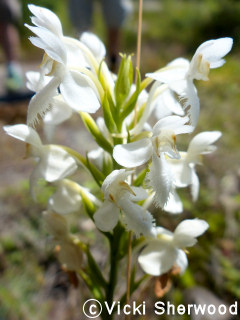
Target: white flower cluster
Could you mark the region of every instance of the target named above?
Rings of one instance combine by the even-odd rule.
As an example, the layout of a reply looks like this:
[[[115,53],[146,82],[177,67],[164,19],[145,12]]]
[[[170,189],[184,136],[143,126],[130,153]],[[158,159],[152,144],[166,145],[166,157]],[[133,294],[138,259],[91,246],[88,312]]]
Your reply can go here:
[[[172,214],[180,214],[184,209],[176,189],[190,186],[193,202],[198,198],[199,180],[194,167],[201,163],[202,155],[213,152],[217,148],[213,145],[222,134],[218,131],[208,131],[197,134],[190,142],[187,151],[178,151],[176,145],[176,136],[180,134],[189,134],[193,132],[198,121],[200,106],[194,80],[207,80],[210,69],[222,66],[224,62],[223,58],[232,48],[232,39],[228,38],[206,41],[198,48],[191,61],[181,58],[175,60],[156,72],[146,74],[146,79],[142,81],[138,72],[136,84],[133,84],[133,70],[131,58],[124,55],[117,76],[110,72],[104,59],[106,52],[104,45],[96,36],[90,33],[84,33],[79,40],[64,36],[61,24],[57,16],[49,10],[33,5],[28,6],[33,15],[31,19],[34,26],[25,25],[36,35],[29,40],[35,45],[45,51],[39,72],[27,72],[27,87],[36,93],[31,100],[28,108],[27,125],[22,124],[4,127],[7,134],[27,143],[27,156],[35,157],[37,164],[30,178],[30,189],[33,197],[36,198],[38,180],[43,179],[52,184],[57,189],[49,199],[48,208],[45,218],[55,238],[60,239],[66,249],[76,250],[67,233],[63,215],[80,210],[81,204],[89,203],[95,210],[93,218],[98,229],[104,232],[112,232],[118,223],[123,224],[127,229],[144,238],[144,247],[138,260],[145,273],[157,276],[167,272],[176,264],[183,272],[187,265],[187,259],[184,249],[194,245],[197,237],[204,233],[209,226],[205,221],[198,219],[185,220],[179,224],[173,233],[156,225],[155,221],[148,209],[151,203]],[[43,144],[34,127],[42,117],[45,138],[49,143],[52,139],[55,127],[71,117],[73,113],[79,113],[84,123],[100,147],[90,153],[85,157],[67,147],[51,144]],[[99,199],[69,177],[78,169],[80,164],[88,169],[101,188],[104,197]],[[94,113],[101,108],[104,115],[95,121],[88,113]],[[147,122],[153,113],[157,121],[153,127]],[[65,227],[61,237],[61,228],[57,228],[58,222]],[[71,259],[66,250],[64,257]],[[80,263],[70,263],[78,268]],[[137,168],[145,164],[143,171]],[[152,83],[150,90],[144,90]]]

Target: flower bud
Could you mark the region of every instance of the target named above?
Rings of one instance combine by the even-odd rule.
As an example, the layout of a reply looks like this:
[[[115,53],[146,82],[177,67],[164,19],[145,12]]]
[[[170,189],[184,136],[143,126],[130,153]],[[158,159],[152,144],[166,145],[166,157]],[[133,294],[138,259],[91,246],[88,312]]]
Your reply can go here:
[[[66,219],[61,215],[53,212],[45,211],[43,214],[43,216],[45,224],[47,231],[57,239],[62,239],[67,238],[68,234],[68,228]]]
[[[68,241],[62,241],[59,245],[60,249],[59,247],[58,257],[61,264],[68,270],[72,271],[76,271],[80,269],[82,265],[82,263],[83,257],[82,252],[78,246],[74,244],[71,240],[66,240]]]

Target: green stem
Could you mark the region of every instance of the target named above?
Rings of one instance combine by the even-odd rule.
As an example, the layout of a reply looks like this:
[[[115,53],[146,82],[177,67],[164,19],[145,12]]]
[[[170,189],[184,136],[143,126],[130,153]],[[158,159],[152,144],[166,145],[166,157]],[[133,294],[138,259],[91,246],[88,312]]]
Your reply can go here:
[[[117,280],[118,262],[118,243],[115,243],[115,241],[111,241],[110,244],[110,266],[111,264],[110,270],[109,281],[106,294],[106,300],[108,303],[110,307],[113,301],[114,291]]]
[[[112,239],[109,239],[110,249],[110,271],[108,285],[106,291],[106,300],[109,306],[111,307],[114,300],[114,291],[116,286],[117,280],[118,270],[118,266],[120,258],[120,248],[121,238],[123,234],[124,230],[122,226],[119,223],[114,230],[113,233]],[[109,320],[113,319],[114,312],[105,319]],[[103,319],[105,320],[104,316]]]

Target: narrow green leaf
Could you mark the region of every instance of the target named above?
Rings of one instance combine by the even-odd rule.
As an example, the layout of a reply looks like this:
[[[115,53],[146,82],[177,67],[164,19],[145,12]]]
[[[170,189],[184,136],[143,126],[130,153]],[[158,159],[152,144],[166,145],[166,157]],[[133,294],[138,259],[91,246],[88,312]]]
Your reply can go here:
[[[92,255],[89,249],[89,247],[87,247],[86,253],[88,261],[88,264],[91,271],[92,276],[94,281],[99,284],[99,285],[105,289],[106,289],[107,285],[107,282],[103,276],[101,271],[95,260]]]
[[[141,78],[140,73],[138,69],[136,69],[137,77],[136,85],[136,89],[135,91],[128,100],[126,104],[122,107],[122,111],[120,115],[121,121],[122,121],[132,112],[136,105],[138,97],[140,93],[140,88]]]
[[[134,182],[134,186],[138,186],[137,187],[141,186],[145,178],[148,171],[148,167],[147,167],[143,169],[138,175]]]
[[[107,95],[105,92],[104,98],[102,104],[103,113],[104,117],[105,123],[107,127],[110,132],[116,132],[117,129],[113,117]]]
[[[89,160],[88,156],[86,156],[86,165],[88,169],[99,186],[101,187],[103,182],[105,178],[104,174],[92,164]]]
[[[91,174],[99,186],[101,187],[103,180],[104,182],[105,176],[101,171],[100,171],[89,161],[88,157],[84,157],[76,151],[70,148],[65,146],[60,146],[65,150],[72,156],[73,156],[78,163],[79,164],[84,166]]]
[[[83,122],[88,130],[92,135],[95,140],[99,146],[103,148],[103,149],[111,154],[112,154],[112,150],[113,148],[109,141],[104,137],[93,118],[87,113],[85,112],[80,112],[80,115],[83,121]]]
[[[88,214],[91,219],[93,219],[93,216],[96,210],[95,206],[94,205],[87,195],[84,191],[83,187],[82,189],[81,187],[79,190],[82,200],[82,202],[87,214]]]
[[[77,271],[77,272],[83,280],[89,289],[92,294],[94,298],[100,301],[103,301],[104,299],[103,295],[101,291],[92,280],[90,276],[89,276],[87,272],[82,271],[81,269]],[[86,271],[88,271],[87,269]]]
[[[119,112],[120,111],[122,104],[128,96],[130,91],[133,80],[133,69],[131,55],[127,56],[122,54],[122,58],[115,87],[115,96],[118,108]]]

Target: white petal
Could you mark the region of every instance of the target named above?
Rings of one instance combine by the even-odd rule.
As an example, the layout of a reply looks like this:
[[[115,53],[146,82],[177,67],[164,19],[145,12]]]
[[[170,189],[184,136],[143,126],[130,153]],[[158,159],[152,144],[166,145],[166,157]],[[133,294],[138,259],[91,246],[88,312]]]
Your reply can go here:
[[[207,222],[203,220],[197,219],[188,219],[183,221],[179,224],[175,230],[174,235],[174,241],[175,245],[179,248],[183,248],[187,247],[192,246],[197,242],[196,237],[200,236],[202,234],[207,230],[209,226]]]
[[[37,26],[45,28],[54,33],[59,37],[62,36],[62,27],[61,23],[59,19],[53,12],[46,8],[41,7],[31,4],[28,5],[29,10],[36,16],[31,18],[32,23],[36,25]]]
[[[177,250],[157,240],[153,241],[151,241],[143,250],[138,258],[138,261],[141,267],[146,273],[154,276],[158,276],[163,274],[167,272],[171,269],[175,262],[177,257]]]
[[[88,153],[88,157],[95,166],[100,170],[102,170],[104,161],[105,152],[102,148],[98,148],[93,150],[89,152]]]
[[[130,134],[133,135],[135,135],[141,132],[144,126],[144,125],[148,120],[148,119],[152,112],[155,105],[154,103],[155,95],[156,91],[159,90],[159,83],[155,82],[151,88],[149,93],[143,113],[140,119],[133,129],[130,130]],[[163,91],[166,86],[167,85],[163,85]]]
[[[180,96],[184,99],[185,99],[184,103],[184,107],[185,109],[189,107],[188,111],[187,109],[187,114],[189,115],[190,119],[190,124],[192,124],[195,128],[198,120],[200,109],[200,104],[196,89],[192,81],[188,79],[186,89],[182,95]]]
[[[152,166],[146,177],[146,179],[148,186],[152,188],[154,192],[155,190],[154,202],[157,207],[159,207],[163,208],[166,203],[167,203],[169,196],[171,189],[172,191],[173,183],[173,177],[169,166],[167,162],[163,153],[160,155],[160,159],[155,153],[153,153],[152,162]]]
[[[43,130],[46,142],[48,144],[52,143],[54,138],[55,130],[56,126],[51,124],[45,123],[43,127]]]
[[[145,163],[151,158],[152,152],[152,147],[151,140],[147,138],[145,138],[138,141],[126,144],[120,145],[115,146],[113,152],[113,158],[121,165],[129,168],[134,167],[141,165]]]
[[[38,27],[33,27],[26,24],[24,25],[29,28],[32,32],[36,34],[38,37],[30,37],[29,39],[32,43],[34,45],[44,50],[50,58],[62,64],[66,64],[67,58],[67,53],[64,45],[60,39],[53,33],[46,29]]]
[[[60,180],[72,174],[76,171],[77,167],[76,162],[73,157],[68,154],[65,150],[60,147],[53,145],[45,145],[40,160],[37,166],[37,170],[39,171],[39,175],[47,181],[49,182],[53,182],[57,180]]]
[[[117,201],[118,206],[123,210],[125,214],[123,220],[124,224],[125,223],[128,230],[132,230],[137,236],[143,235],[146,237],[152,237],[154,236],[153,231],[154,224],[153,223],[154,220],[151,214],[146,210],[142,207],[134,203],[129,199],[128,198],[123,196]]]
[[[177,193],[176,190],[172,190],[169,195],[168,201],[164,207],[163,208],[164,211],[174,214],[179,214],[183,212],[183,206],[182,202]]]
[[[134,195],[130,194],[130,199],[135,202],[141,201],[146,199],[148,197],[148,193],[145,189],[141,187],[137,187],[131,186],[132,191],[136,194]]]
[[[189,61],[183,58],[180,58],[176,59],[170,63],[165,67],[154,73],[147,73],[146,76],[161,82],[164,83],[171,83],[171,82],[184,79],[184,78],[189,67]]]
[[[171,115],[172,115],[172,111],[169,109],[164,107],[159,104],[158,103],[154,109],[154,116],[155,116],[157,120],[159,120],[165,117],[167,117]]]
[[[85,57],[81,49],[74,43],[68,41],[64,41],[65,39],[64,37],[63,40],[67,53],[67,64],[70,68],[70,70],[73,66],[73,68],[82,67],[89,68],[90,70],[90,65],[86,58]]]
[[[66,72],[63,80],[60,86],[60,90],[65,100],[74,110],[78,111],[82,111],[91,113],[95,113],[100,107],[100,103],[95,90],[91,87],[94,85],[90,83],[90,79],[82,73],[76,72]]]
[[[176,262],[177,266],[179,266],[181,270],[181,274],[183,274],[185,271],[188,265],[188,261],[187,256],[183,250],[177,250],[177,255]]]
[[[186,80],[173,82],[169,85],[171,89],[179,95],[181,100],[183,101],[184,109],[187,109],[187,114],[189,115],[190,119],[190,125],[191,123],[194,127],[196,126],[199,115],[199,111],[200,107],[199,99],[197,95],[197,90],[193,83],[191,79],[187,78]]]
[[[162,119],[161,119],[154,125],[153,130],[153,136],[157,136],[160,134],[161,130],[165,129],[169,130],[173,130],[173,132],[177,131],[177,129],[182,128],[189,120],[189,118],[188,117],[170,116],[169,116]]]
[[[163,93],[158,96],[155,103],[156,104],[155,109],[156,107],[155,115],[158,109],[160,111],[158,112],[163,112],[162,109],[166,109],[175,114],[183,116],[184,114],[184,112],[181,105],[176,99],[173,95],[171,91],[168,89],[166,89]]]
[[[26,85],[28,89],[34,92],[37,92],[43,88],[52,78],[53,77],[44,77],[42,81],[40,72],[29,71],[25,73],[27,80]]]
[[[196,135],[191,141],[188,148],[187,155],[187,160],[193,162],[198,161],[198,156],[201,154],[205,154],[213,152],[216,148],[216,147],[212,145],[212,144],[218,140],[221,136],[222,135],[220,131],[205,131],[207,132],[202,132]]]
[[[111,136],[106,126],[105,121],[103,117],[98,117],[96,121],[96,123],[99,128],[99,129],[103,135],[106,139],[111,139]]]
[[[60,214],[67,214],[73,212],[79,211],[82,201],[81,202],[81,197],[75,185],[79,186],[74,182],[66,179],[65,179],[57,183],[57,189],[55,193],[50,197],[48,203],[48,207],[54,211]]]
[[[98,209],[94,215],[94,217],[95,223],[98,229],[105,232],[113,230],[117,223],[119,218],[119,214],[120,212],[118,208],[117,208],[115,204],[107,200],[105,200],[102,206]]]
[[[221,59],[231,50],[233,43],[233,39],[231,38],[225,37],[227,38],[220,38],[215,40],[211,40],[207,41],[200,45],[198,49],[196,51],[195,55],[200,54],[202,54],[204,59],[208,61],[210,64],[210,68],[214,68],[222,65],[223,60]],[[221,63],[218,62],[220,61]]]
[[[168,241],[172,241],[173,237],[173,233],[167,229],[162,227],[157,226],[156,228],[156,232],[157,236],[161,235],[165,235],[169,237],[166,237],[170,240]]]
[[[6,133],[11,136],[15,138],[25,142],[36,147],[41,147],[42,145],[40,138],[37,132],[32,128],[26,125],[22,124],[16,124],[18,125],[8,126],[4,126],[3,128]]]
[[[43,117],[46,112],[50,107],[50,103],[52,98],[57,94],[57,89],[61,81],[61,77],[54,77],[50,82],[37,93],[34,95],[30,101],[28,108],[27,120],[27,124],[30,125],[34,126],[38,121],[38,116]]]
[[[131,170],[119,169],[121,170],[115,170],[111,172],[112,173],[108,175],[103,182],[102,187],[102,191],[104,192],[106,200],[108,198],[110,194],[119,197],[119,191],[126,191],[126,188],[122,187],[121,182],[124,182],[127,178],[130,175],[135,171]]]
[[[72,116],[72,110],[66,102],[61,99],[60,96],[55,96],[51,101],[52,108],[46,113],[43,120],[44,120],[44,124],[48,123],[46,124],[56,125],[60,124],[68,119]]]
[[[196,201],[198,198],[199,190],[200,182],[199,184],[199,179],[196,173],[195,172],[193,168],[192,172],[191,189],[191,194],[193,201]]]
[[[86,45],[91,51],[98,61],[100,61],[105,57],[106,53],[106,49],[102,41],[94,34],[90,32],[83,32],[80,38],[80,41]]]
[[[192,178],[192,169],[185,160],[185,154],[184,156],[181,152],[181,159],[175,160],[177,159],[167,159],[174,177],[174,185],[179,188],[182,188],[187,186],[191,184]]]

